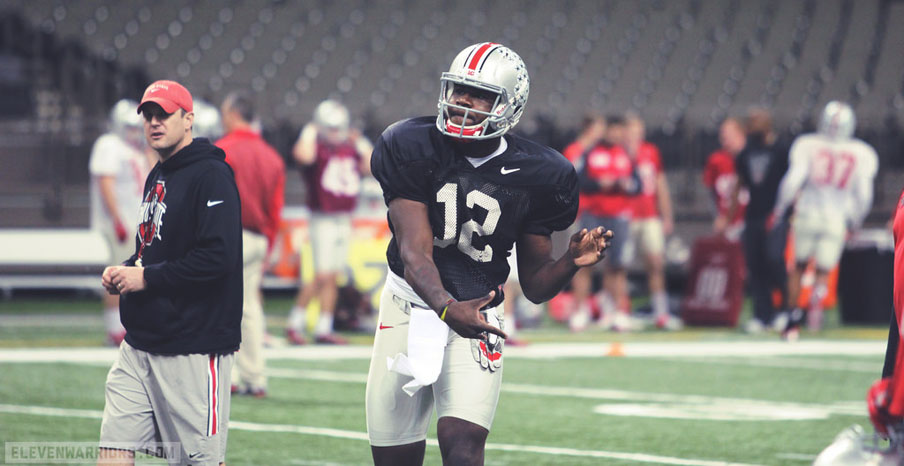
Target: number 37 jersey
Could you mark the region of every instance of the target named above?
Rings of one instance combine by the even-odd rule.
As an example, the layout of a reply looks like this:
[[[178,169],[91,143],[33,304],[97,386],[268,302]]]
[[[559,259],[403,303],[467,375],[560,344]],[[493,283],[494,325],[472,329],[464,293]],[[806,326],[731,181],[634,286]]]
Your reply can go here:
[[[387,205],[395,198],[409,199],[426,205],[434,240],[433,258],[445,288],[459,301],[482,297],[504,283],[509,275],[507,256],[521,234],[549,235],[554,231],[564,230],[574,221],[578,207],[577,177],[572,165],[558,152],[515,135],[504,135],[505,151],[480,164],[481,159],[469,159],[455,152],[453,140],[435,129],[435,117],[420,117],[399,122],[386,129],[375,146],[371,162],[373,175],[381,184]],[[393,236],[387,251],[388,267],[398,276],[405,277],[397,239]],[[491,305],[502,301],[501,293]],[[390,229],[395,231],[390,218]]]
[[[857,223],[868,213],[872,200],[873,180],[877,171],[878,159],[874,149],[859,139],[832,140],[818,134],[806,134],[798,137],[790,149],[788,179],[787,183],[801,186],[796,206],[796,212],[799,217],[814,216],[818,218]],[[784,199],[792,194],[783,192],[781,202],[791,202],[791,199]]]

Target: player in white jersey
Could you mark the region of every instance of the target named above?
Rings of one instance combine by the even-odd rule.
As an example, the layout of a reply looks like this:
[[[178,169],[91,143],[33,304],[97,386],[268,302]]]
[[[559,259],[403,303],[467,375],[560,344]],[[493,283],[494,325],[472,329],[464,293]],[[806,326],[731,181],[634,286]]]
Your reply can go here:
[[[780,184],[779,195],[773,214],[775,220],[780,220],[793,203],[795,215],[793,226],[795,257],[795,267],[789,275],[788,296],[790,305],[796,306],[799,298],[801,277],[810,259],[814,260],[816,267],[816,281],[810,301],[808,322],[811,330],[818,330],[821,325],[822,316],[821,301],[827,293],[827,275],[838,263],[847,234],[860,226],[872,204],[873,180],[877,171],[878,160],[875,150],[868,144],[853,137],[856,121],[851,107],[845,103],[834,101],[827,104],[823,112],[817,133],[801,135],[794,142],[789,153],[789,169]],[[788,339],[796,339],[804,313],[801,309],[794,309],[784,335]]]
[[[150,169],[149,159],[144,152],[143,122],[141,116],[135,113],[138,103],[124,98],[116,104],[111,111],[108,132],[100,136],[94,144],[90,155],[89,168],[91,175],[91,228],[101,233],[107,241],[111,254],[109,263],[118,265],[130,257],[134,250],[144,181]],[[119,315],[119,297],[105,293],[103,297],[104,317],[109,343],[118,346],[125,334]]]

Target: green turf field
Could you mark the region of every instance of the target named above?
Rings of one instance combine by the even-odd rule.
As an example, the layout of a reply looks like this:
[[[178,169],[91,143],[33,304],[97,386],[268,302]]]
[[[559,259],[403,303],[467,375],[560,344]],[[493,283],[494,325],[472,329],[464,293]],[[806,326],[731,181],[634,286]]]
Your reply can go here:
[[[691,329],[669,334],[654,332],[620,335],[596,331],[571,336],[561,324],[547,323],[540,329],[521,332],[532,345],[506,350],[505,381],[487,453],[487,465],[586,464],[717,464],[808,465],[842,428],[855,423],[868,426],[863,399],[868,386],[880,373],[886,328],[841,328],[833,321],[823,335],[804,335],[797,345],[779,344],[775,335],[746,336],[733,329]],[[103,341],[102,326],[92,300],[74,299],[21,299],[0,303],[0,438],[5,442],[95,442],[98,437],[105,375],[114,351],[97,351]],[[369,335],[352,335],[358,346],[334,360],[310,357],[317,347],[293,349],[272,360],[269,398],[234,397],[227,460],[231,465],[368,465],[370,457],[365,434],[364,397]],[[68,360],[90,349],[101,358],[86,357],[80,362],[14,362],[47,346],[68,348],[59,354]],[[285,314],[281,301],[267,300],[270,330],[278,334]],[[561,348],[598,350],[598,355],[589,357],[561,351],[559,357],[537,357]],[[438,446],[429,444],[426,464],[440,464]]]

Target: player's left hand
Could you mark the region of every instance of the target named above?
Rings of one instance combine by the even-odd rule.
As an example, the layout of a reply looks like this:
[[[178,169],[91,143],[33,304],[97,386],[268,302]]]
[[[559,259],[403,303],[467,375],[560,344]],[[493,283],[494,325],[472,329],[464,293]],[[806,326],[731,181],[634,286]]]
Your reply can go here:
[[[569,244],[568,251],[576,266],[583,267],[593,265],[599,262],[604,256],[604,252],[608,247],[614,235],[612,231],[600,226],[588,231],[586,227],[573,235],[570,240]]]
[[[484,369],[494,372],[502,367],[502,353],[505,340],[494,334],[485,331],[485,338],[477,339],[471,339],[471,345],[472,355],[477,363]],[[503,331],[505,330],[504,322],[504,318],[497,314],[497,308],[493,308],[479,312],[489,325],[496,327]]]
[[[464,301],[453,301],[447,307],[444,321],[450,328],[463,338],[486,340],[488,335],[493,334],[498,337],[507,338],[507,336],[499,327],[488,324],[485,314],[479,310],[490,303],[499,291],[494,290],[482,297]]]
[[[110,281],[120,295],[143,290],[147,287],[143,274],[144,268],[136,266],[122,266],[114,268],[110,273]]]
[[[114,223],[114,228],[117,239],[121,243],[125,243],[128,238],[128,232],[124,225],[121,221],[117,219]]]

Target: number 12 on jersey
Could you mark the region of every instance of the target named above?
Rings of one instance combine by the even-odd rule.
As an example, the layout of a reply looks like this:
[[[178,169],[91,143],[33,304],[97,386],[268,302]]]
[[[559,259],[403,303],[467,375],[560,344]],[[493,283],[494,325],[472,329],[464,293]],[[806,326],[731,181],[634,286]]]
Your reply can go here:
[[[444,248],[456,243],[459,250],[477,262],[491,262],[493,255],[493,248],[488,244],[481,249],[475,248],[472,244],[474,234],[481,236],[489,236],[493,234],[501,217],[501,207],[497,200],[483,192],[476,190],[470,191],[465,198],[465,206],[472,211],[476,206],[487,210],[487,215],[483,222],[479,223],[472,218],[462,224],[460,233],[456,236],[458,217],[458,185],[454,183],[446,183],[436,194],[436,201],[444,206],[443,238],[434,238],[434,246]]]

